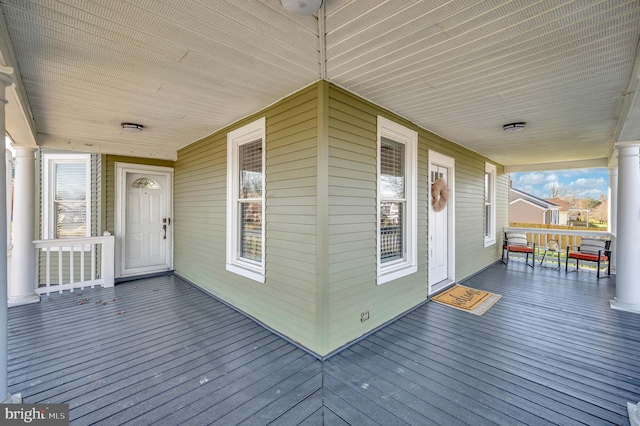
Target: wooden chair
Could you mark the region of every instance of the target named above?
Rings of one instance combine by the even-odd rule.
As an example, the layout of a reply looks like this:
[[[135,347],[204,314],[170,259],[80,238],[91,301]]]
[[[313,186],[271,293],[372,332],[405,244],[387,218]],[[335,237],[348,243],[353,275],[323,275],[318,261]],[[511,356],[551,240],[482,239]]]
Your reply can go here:
[[[526,234],[522,233],[509,232],[505,232],[501,262],[507,265],[509,260],[509,253],[513,252],[526,254],[526,258],[525,261],[528,266],[534,268],[535,262],[535,243],[531,242],[528,242]],[[533,256],[531,264],[529,262],[529,255]]]
[[[610,275],[610,264],[609,260],[611,256],[610,245],[612,241],[596,238],[581,238],[581,246],[568,246],[567,249],[565,267],[565,272],[568,273],[568,262],[570,258],[576,260],[576,268],[579,269],[579,261],[581,260],[593,262],[597,262],[597,278],[600,279],[601,264],[606,262],[607,270],[607,275]]]

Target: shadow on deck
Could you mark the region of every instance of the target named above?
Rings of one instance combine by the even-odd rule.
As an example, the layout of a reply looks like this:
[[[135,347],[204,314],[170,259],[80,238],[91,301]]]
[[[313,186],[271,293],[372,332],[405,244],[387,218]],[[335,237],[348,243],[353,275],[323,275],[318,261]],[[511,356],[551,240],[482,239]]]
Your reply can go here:
[[[430,302],[323,363],[177,277],[167,276],[126,283],[111,289],[96,289],[45,297],[41,303],[9,309],[9,392],[22,393],[25,403],[69,403],[72,425],[98,424],[248,424],[452,425],[457,424],[628,424],[626,402],[640,402],[640,316],[608,309],[609,299],[614,298],[614,276],[596,281],[594,271],[572,273],[526,268],[522,262],[511,262],[508,267],[496,264],[464,284],[503,295],[501,301],[480,317]]]

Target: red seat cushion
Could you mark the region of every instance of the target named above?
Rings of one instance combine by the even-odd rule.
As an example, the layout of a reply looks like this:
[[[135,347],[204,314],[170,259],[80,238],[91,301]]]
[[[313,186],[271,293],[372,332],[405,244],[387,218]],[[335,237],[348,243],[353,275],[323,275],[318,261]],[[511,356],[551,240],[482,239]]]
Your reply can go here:
[[[572,258],[584,260],[597,262],[598,260],[598,255],[596,254],[591,254],[576,252],[571,252],[573,253],[569,253],[569,257]],[[600,258],[601,261],[607,261],[608,257],[603,255]]]
[[[508,250],[514,252],[529,253],[533,253],[533,249],[532,247],[520,246],[508,246]]]

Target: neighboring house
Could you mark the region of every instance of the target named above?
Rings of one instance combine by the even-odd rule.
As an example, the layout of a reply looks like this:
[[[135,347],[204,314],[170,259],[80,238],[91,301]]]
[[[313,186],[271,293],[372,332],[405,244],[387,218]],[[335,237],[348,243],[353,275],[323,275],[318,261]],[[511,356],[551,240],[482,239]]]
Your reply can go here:
[[[514,188],[509,188],[510,200],[510,221],[517,223],[524,223],[557,225],[560,224],[560,206],[550,201],[539,198]]]
[[[558,225],[567,225],[570,221],[569,211],[570,203],[566,200],[559,198],[550,198],[545,200],[558,206],[559,206],[559,220]]]
[[[507,197],[508,178],[502,166],[421,128],[323,80],[235,124],[180,150],[177,161],[39,151],[42,199],[40,229],[43,238],[100,235],[106,230],[116,235],[116,279],[173,270],[177,274],[232,305],[319,355],[326,355],[423,302],[429,294],[449,284],[469,276],[500,259],[499,231],[508,224]],[[449,183],[448,207],[437,213],[431,207],[431,183],[441,177]],[[361,314],[368,311],[370,320],[361,322]]]
[[[571,224],[575,222],[583,222],[588,223],[589,219],[589,215],[590,209],[575,208],[571,208],[571,203],[566,200],[558,198],[546,199],[546,200],[557,205],[560,207],[559,218],[560,216],[559,225],[567,225]]]

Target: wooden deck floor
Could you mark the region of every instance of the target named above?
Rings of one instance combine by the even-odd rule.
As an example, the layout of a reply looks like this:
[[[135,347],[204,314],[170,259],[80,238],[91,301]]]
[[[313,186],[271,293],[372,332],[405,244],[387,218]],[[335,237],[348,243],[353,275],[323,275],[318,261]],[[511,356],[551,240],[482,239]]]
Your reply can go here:
[[[114,289],[97,289],[48,297],[39,304],[9,309],[9,391],[22,393],[26,403],[69,403],[72,425],[173,424],[387,425],[578,424],[628,424],[626,402],[640,402],[640,316],[611,310],[607,305],[614,293],[614,277],[596,281],[594,272],[569,273],[524,267],[523,262],[510,262],[510,266],[496,265],[465,282],[469,286],[502,294],[502,299],[481,317],[430,302],[323,363],[176,277],[168,276],[117,285]]]

